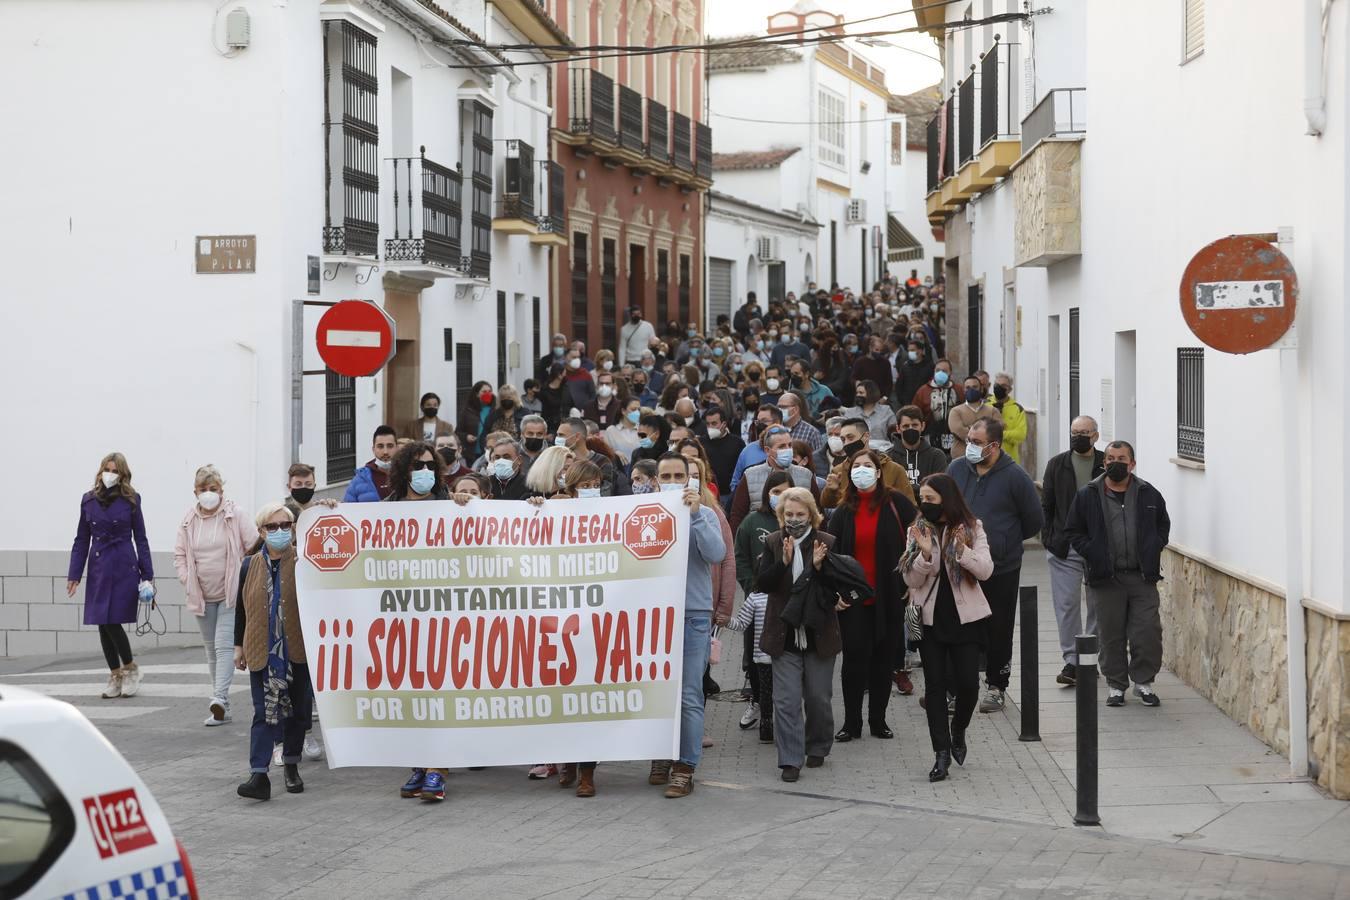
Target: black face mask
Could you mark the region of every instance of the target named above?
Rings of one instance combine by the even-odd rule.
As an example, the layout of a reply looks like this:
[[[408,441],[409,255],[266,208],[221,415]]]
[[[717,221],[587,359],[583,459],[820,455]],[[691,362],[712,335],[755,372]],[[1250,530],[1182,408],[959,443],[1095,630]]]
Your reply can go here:
[[[457,449],[450,447],[441,447],[438,452],[446,464],[453,466],[457,460],[459,455]]]
[[[993,393],[996,399],[1000,401],[1006,400],[1009,394],[1009,388],[1003,385],[997,384],[993,386]]]
[[[933,524],[937,524],[940,520],[942,515],[942,505],[938,503],[922,502],[918,505],[921,513],[927,521]]]
[[[1075,452],[1081,454],[1086,454],[1093,446],[1091,438],[1086,435],[1072,435],[1070,443],[1071,449]]]
[[[423,407],[422,412],[424,417],[429,419],[437,417],[438,413],[438,407]]]
[[[1107,464],[1105,468],[1106,477],[1110,480],[1118,483],[1125,481],[1129,474],[1129,468],[1127,463],[1118,461]]]
[[[537,437],[523,438],[523,445],[526,450],[533,454],[541,452],[544,446],[544,439]]]
[[[844,455],[850,457],[854,454],[866,448],[866,444],[862,441],[853,441],[844,445],[843,449]]]
[[[641,316],[635,314],[630,316],[630,321],[635,324],[641,322]]]
[[[514,401],[507,399],[505,399],[499,402],[502,409],[510,409],[514,407]]]
[[[901,433],[902,441],[906,444],[913,445],[919,443],[921,436],[921,431],[914,429],[904,429]]]
[[[297,504],[303,507],[311,501],[315,492],[314,488],[301,487],[290,490],[291,496]]]

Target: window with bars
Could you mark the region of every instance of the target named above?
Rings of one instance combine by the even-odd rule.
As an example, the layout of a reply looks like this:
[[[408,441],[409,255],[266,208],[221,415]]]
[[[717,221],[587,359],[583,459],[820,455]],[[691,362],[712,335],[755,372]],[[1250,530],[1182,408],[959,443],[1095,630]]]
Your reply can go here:
[[[491,110],[479,101],[461,101],[467,129],[463,157],[470,161],[470,198],[469,231],[467,268],[472,276],[478,278],[490,278],[492,205],[493,201],[493,115]]]
[[[603,238],[602,244],[601,299],[602,331],[602,347],[609,349],[617,349],[617,284],[616,243],[615,239]]]
[[[472,394],[473,378],[473,343],[460,342],[456,344],[455,353],[456,387],[456,414],[465,408]]]
[[[1204,50],[1205,26],[1205,0],[1182,0],[1183,29],[1182,40],[1182,63],[1188,62],[1202,54]]]
[[[574,232],[572,236],[571,301],[571,334],[574,339],[584,339],[587,332],[587,314],[589,283],[589,264],[588,235],[584,232]]]
[[[658,329],[664,326],[670,319],[669,289],[670,281],[669,250],[661,249],[657,253],[657,282],[656,286],[657,320]]]
[[[818,89],[818,142],[820,146],[820,160],[838,168],[846,167],[845,138],[845,101],[843,97],[832,91],[823,87]]]
[[[327,369],[325,375],[326,482],[332,484],[349,480],[354,476],[356,464],[355,414],[355,379]]]
[[[376,256],[378,239],[379,167],[377,110],[376,38],[349,22],[332,20],[323,24],[324,79],[325,185],[325,225],[322,236],[324,252],[339,255]]]
[[[1080,308],[1070,308],[1069,313],[1069,403],[1070,421],[1080,416],[1081,343],[1080,334]]]
[[[686,254],[680,254],[678,263],[679,271],[678,297],[679,307],[679,322],[683,325],[691,321],[691,257]]]
[[[536,359],[542,355],[541,338],[542,319],[541,310],[541,297],[532,297],[532,354],[531,358]]]
[[[1178,458],[1204,462],[1204,352],[1202,347],[1184,347],[1177,349],[1177,454]]]

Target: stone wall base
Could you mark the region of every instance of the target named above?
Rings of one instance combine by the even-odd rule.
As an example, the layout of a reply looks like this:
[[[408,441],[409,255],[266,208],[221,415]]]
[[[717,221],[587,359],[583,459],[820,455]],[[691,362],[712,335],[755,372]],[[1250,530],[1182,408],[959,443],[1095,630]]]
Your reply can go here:
[[[1289,737],[1285,603],[1282,596],[1170,548],[1163,555],[1163,581],[1160,587],[1165,666],[1286,758],[1289,754]],[[1319,784],[1339,798],[1350,799],[1350,678],[1344,670],[1350,657],[1350,623],[1306,608],[1310,767]]]

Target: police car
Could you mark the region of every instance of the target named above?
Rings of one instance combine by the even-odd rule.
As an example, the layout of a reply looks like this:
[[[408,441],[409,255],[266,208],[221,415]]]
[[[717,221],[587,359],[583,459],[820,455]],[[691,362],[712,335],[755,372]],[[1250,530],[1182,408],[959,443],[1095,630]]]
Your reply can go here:
[[[198,896],[188,857],[173,835],[168,822],[151,793],[124,758],[74,706],[40,694],[0,684],[0,900],[11,898],[98,900],[117,897],[144,900]]]

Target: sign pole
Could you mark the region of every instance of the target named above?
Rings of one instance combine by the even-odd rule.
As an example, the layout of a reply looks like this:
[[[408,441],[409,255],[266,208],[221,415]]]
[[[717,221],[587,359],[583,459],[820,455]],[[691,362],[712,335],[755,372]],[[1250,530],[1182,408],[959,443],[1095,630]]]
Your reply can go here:
[[[1284,445],[1285,551],[1286,612],[1290,763],[1292,775],[1303,777],[1308,774],[1308,720],[1306,666],[1306,626],[1302,603],[1303,595],[1303,572],[1301,443],[1299,435],[1299,403],[1292,399],[1284,404],[1283,441]],[[1279,344],[1282,389],[1285,398],[1297,398],[1299,394],[1299,368],[1297,320]],[[1293,228],[1280,228],[1278,235],[1279,248],[1288,258],[1293,250]]]

